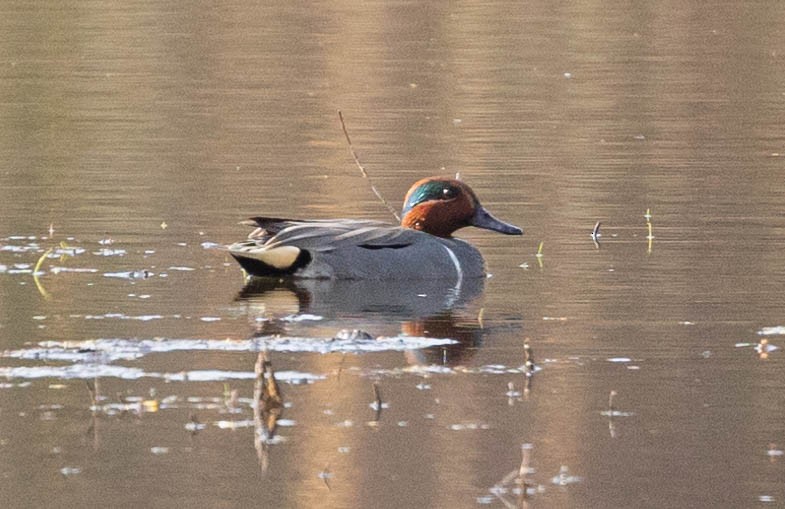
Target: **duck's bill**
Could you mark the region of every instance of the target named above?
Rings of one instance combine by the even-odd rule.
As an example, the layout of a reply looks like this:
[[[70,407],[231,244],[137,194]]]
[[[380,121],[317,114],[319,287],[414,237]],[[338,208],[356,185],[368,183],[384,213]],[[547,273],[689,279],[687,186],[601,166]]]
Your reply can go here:
[[[496,218],[480,205],[476,211],[470,222],[470,224],[476,227],[495,231],[509,235],[523,235],[523,230],[511,224],[502,221]]]

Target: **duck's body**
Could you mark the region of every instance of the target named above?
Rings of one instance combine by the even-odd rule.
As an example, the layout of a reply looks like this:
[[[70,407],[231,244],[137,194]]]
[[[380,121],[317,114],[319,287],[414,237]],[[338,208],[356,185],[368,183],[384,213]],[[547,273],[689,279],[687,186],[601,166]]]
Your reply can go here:
[[[478,277],[484,274],[483,258],[477,249],[461,239],[439,237],[420,231],[375,221],[346,219],[322,221],[283,220],[259,217],[252,220],[259,228],[257,237],[232,245],[229,251],[249,274],[260,276],[272,276],[289,275],[306,278],[355,279],[417,279],[425,277]],[[270,253],[277,249],[279,255],[277,260]]]
[[[419,279],[453,277],[457,280],[484,276],[485,272],[484,261],[479,251],[467,242],[451,237],[456,229],[470,225],[510,234],[522,234],[521,230],[494,218],[482,207],[471,189],[461,181],[433,177],[416,182],[405,199],[401,227],[377,221],[345,219],[331,220],[298,220],[263,217],[254,217],[246,223],[257,227],[248,240],[229,245],[229,252],[249,274],[256,276],[290,276],[306,278],[352,279]]]

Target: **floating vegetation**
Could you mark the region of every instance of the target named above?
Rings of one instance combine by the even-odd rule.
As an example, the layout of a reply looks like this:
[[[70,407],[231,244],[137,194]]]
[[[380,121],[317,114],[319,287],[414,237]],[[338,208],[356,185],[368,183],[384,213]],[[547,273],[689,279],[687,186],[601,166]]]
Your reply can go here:
[[[51,258],[75,257],[76,256],[85,253],[86,249],[80,247],[68,246],[65,242],[61,242],[58,248],[55,248],[50,257]]]
[[[121,313],[106,313],[102,315],[85,315],[82,317],[86,320],[99,320],[110,319],[127,320],[146,321],[159,320],[165,318],[165,316],[157,314],[143,315],[128,315]],[[179,317],[173,314],[172,318],[177,318]],[[79,316],[73,315],[71,316],[75,318]]]
[[[486,423],[478,422],[463,422],[463,423],[450,424],[447,428],[453,431],[481,430],[486,430],[490,429],[490,425]]]
[[[593,241],[596,248],[599,249],[600,247],[600,239],[601,235],[600,230],[601,222],[597,221],[595,224],[591,234],[591,237]]]
[[[572,475],[569,474],[569,469],[566,465],[562,465],[558,474],[551,479],[552,483],[559,486],[564,486],[581,482],[583,480],[581,477]]]
[[[520,466],[506,475],[489,490],[490,493],[501,501],[505,507],[511,508],[518,507],[527,507],[525,500],[531,496],[545,491],[545,487],[529,479],[529,477],[535,473],[534,469],[530,467],[530,460],[531,452],[533,448],[532,444],[526,443],[521,445],[522,457]],[[489,504],[494,500],[489,497],[481,497],[477,499],[479,503]],[[510,495],[514,495],[519,499],[517,504],[513,503],[509,498]]]
[[[0,252],[22,253],[31,252],[36,252],[40,250],[39,244],[35,243],[34,244],[20,245],[4,245],[0,246]]]
[[[778,348],[777,346],[769,344],[768,340],[764,337],[754,348],[756,352],[763,357],[769,353],[777,350]]]
[[[766,454],[772,462],[781,457],[785,455],[785,451],[778,449],[776,443],[770,443],[766,452]]]
[[[770,344],[768,339],[764,337],[757,342],[740,342],[733,345],[737,348],[752,348],[763,359],[768,358],[768,354],[780,349],[777,345]]]
[[[345,371],[358,373],[358,369],[360,376],[373,377],[397,377],[406,374],[419,375],[425,377],[436,375],[478,374],[495,375],[527,375],[526,365],[512,367],[497,364],[472,367],[466,366],[456,366],[452,367],[441,364],[416,364],[397,368],[387,369],[382,368],[372,369],[349,368]],[[541,366],[536,366],[533,372],[536,373],[542,370]],[[430,385],[426,384],[422,389],[431,389]]]
[[[601,415],[609,417],[627,417],[635,415],[633,412],[627,412],[616,410],[614,404],[614,399],[618,394],[616,390],[611,390],[609,394],[608,409],[605,411],[600,412]]]
[[[785,335],[785,326],[774,326],[770,327],[764,327],[757,332],[758,335]]]
[[[129,271],[115,272],[107,272],[103,274],[104,277],[126,279],[147,279],[155,275],[155,274],[146,269]]]
[[[189,422],[185,424],[185,429],[193,433],[200,431],[206,428],[208,426],[207,425],[194,420],[193,419]]]
[[[769,353],[773,352],[779,349],[779,347],[769,343],[768,339],[764,337],[757,342],[740,342],[735,344],[735,348],[753,348],[758,355],[760,359],[764,360],[768,359]]]
[[[281,321],[294,323],[306,321],[319,321],[324,320],[322,316],[311,314],[305,313],[301,313],[303,314],[288,315],[280,319]],[[337,339],[342,339],[341,337]]]
[[[35,242],[36,237],[27,237],[13,236],[2,240],[10,240],[19,241],[26,240],[31,242],[23,244],[0,244],[0,252],[7,252],[15,254],[22,254],[31,252],[36,253],[46,251],[46,256],[53,258],[68,256],[72,257],[86,253],[86,249],[81,247],[71,246],[64,241],[60,242],[58,246],[44,250],[39,242]],[[46,240],[46,237],[43,237],[39,240]]]
[[[341,352],[350,353],[393,351],[402,351],[454,344],[456,340],[448,339],[403,336],[383,337],[372,339],[351,339],[269,336],[265,336],[246,340],[174,339],[103,339],[79,341],[42,341],[35,347],[1,352],[0,357],[49,361],[91,362],[98,358],[108,363],[117,360],[133,360],[155,353],[167,353],[185,351],[257,352],[265,350],[270,351],[325,353]],[[158,319],[161,315],[150,315],[145,317],[135,317],[131,319]]]
[[[75,268],[54,266],[49,269],[49,273],[56,275],[60,273],[97,273],[99,269],[91,268]]]
[[[207,382],[254,379],[255,373],[247,371],[203,370],[186,370],[170,372],[145,371],[144,369],[112,364],[116,362],[137,360],[151,354],[190,351],[263,352],[356,353],[414,350],[420,348],[453,344],[455,340],[412,337],[406,336],[353,341],[330,338],[300,338],[272,336],[247,340],[161,339],[134,340],[130,339],[104,339],[68,342],[44,341],[33,347],[0,352],[0,357],[25,361],[41,362],[46,365],[0,367],[0,376],[8,379],[7,387],[20,386],[25,382],[14,385],[9,380],[51,378],[60,380],[73,379],[114,378],[127,380],[160,379],[170,382]],[[522,375],[527,378],[523,390],[524,396],[529,393],[530,374],[540,371],[542,367],[529,368],[525,365],[512,367],[496,364],[474,367],[415,364],[393,369],[342,368],[341,372],[374,379],[410,375],[428,378],[434,375],[484,374],[489,375]],[[325,379],[328,375],[287,371],[274,373],[276,380],[292,384],[307,384]],[[431,388],[430,384],[420,383],[417,388],[424,391]],[[52,365],[47,363],[72,363],[65,365]],[[545,359],[546,364],[554,361]]]
[[[370,340],[375,337],[366,331],[359,329],[341,329],[334,337],[334,339],[343,340]]]
[[[45,378],[90,380],[96,378],[116,378],[126,380],[138,380],[147,378],[160,379],[169,382],[211,382],[233,380],[247,380],[254,379],[254,373],[249,371],[205,370],[197,370],[174,372],[161,372],[145,371],[141,369],[103,364],[75,364],[66,366],[48,366],[30,367],[26,366],[10,367],[0,367],[0,376],[10,379],[38,379]],[[308,384],[325,379],[327,376],[295,371],[282,371],[276,373],[276,379],[280,382],[296,385]]]
[[[106,257],[119,256],[125,256],[127,253],[127,251],[123,249],[102,248],[97,251],[92,252],[93,255]]]
[[[8,274],[29,274],[33,273],[32,265],[28,263],[17,263],[7,270]]]

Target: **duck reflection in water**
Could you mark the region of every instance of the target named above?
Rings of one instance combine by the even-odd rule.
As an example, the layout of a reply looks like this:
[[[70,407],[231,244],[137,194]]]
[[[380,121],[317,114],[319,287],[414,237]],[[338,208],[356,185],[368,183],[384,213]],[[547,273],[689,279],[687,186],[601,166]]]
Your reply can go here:
[[[466,313],[466,307],[483,293],[485,278],[466,279],[457,287],[453,281],[433,280],[412,281],[318,280],[266,278],[252,278],[239,293],[236,300],[248,303],[250,314],[266,318],[254,321],[254,337],[286,333],[286,323],[270,317],[311,314],[324,317],[326,322],[335,321],[341,324],[336,327],[335,334],[349,320],[371,333],[376,336],[376,329],[389,325],[391,321],[400,323],[400,333],[411,337],[447,338],[455,340],[455,344],[407,352],[407,361],[416,364],[434,364],[457,365],[464,362],[482,342],[483,331],[474,314]],[[362,317],[362,324],[357,322],[357,316]]]

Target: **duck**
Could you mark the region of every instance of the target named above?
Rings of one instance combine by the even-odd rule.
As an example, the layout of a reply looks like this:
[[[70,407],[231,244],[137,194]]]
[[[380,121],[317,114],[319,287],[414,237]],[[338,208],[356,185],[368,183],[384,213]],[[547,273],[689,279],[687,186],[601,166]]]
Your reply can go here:
[[[522,229],[498,219],[482,206],[475,192],[464,182],[455,178],[435,176],[424,178],[414,183],[405,196],[399,225],[374,220],[358,219],[325,219],[305,220],[263,216],[253,217],[241,223],[255,228],[246,239],[227,246],[228,251],[249,276],[347,280],[406,280],[455,278],[459,284],[464,279],[486,276],[485,262],[479,250],[465,240],[453,237],[453,233],[462,228],[470,226],[509,235],[523,235]]]

